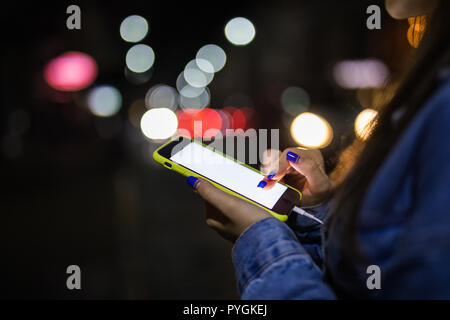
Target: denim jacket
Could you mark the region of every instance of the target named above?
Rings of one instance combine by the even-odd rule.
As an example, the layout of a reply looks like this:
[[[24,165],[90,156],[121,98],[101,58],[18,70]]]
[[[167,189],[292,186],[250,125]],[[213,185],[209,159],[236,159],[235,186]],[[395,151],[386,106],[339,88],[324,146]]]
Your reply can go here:
[[[414,118],[376,174],[367,192],[361,208],[357,232],[358,243],[368,261],[364,264],[349,259],[342,254],[340,238],[337,234],[324,232],[318,223],[303,216],[294,217],[294,223],[287,225],[272,217],[261,220],[250,226],[236,241],[232,254],[240,294],[243,299],[330,299],[351,298],[374,299],[450,299],[450,80],[448,77]],[[369,277],[374,274],[368,265],[376,265],[379,269],[379,289],[367,285]],[[329,202],[308,211],[326,220]]]

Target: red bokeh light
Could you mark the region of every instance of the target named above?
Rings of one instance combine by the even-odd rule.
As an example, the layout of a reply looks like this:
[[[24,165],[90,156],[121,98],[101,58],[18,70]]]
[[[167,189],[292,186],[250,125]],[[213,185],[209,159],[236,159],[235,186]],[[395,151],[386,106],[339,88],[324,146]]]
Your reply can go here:
[[[193,117],[198,110],[197,109],[193,109],[185,108],[187,109],[177,111],[176,113],[178,120],[178,127],[179,131],[178,134],[180,135],[192,137],[194,136]]]
[[[44,77],[47,83],[53,88],[62,91],[78,91],[90,85],[94,81],[97,76],[98,71],[96,62],[92,57],[84,53],[78,52],[68,52],[51,60],[44,68]]]
[[[231,128],[235,130],[241,129],[245,131],[248,128],[247,123],[246,115],[245,114],[242,110],[232,106],[228,106],[222,109],[223,111],[231,116]]]
[[[225,135],[227,129],[232,129],[232,116],[227,112],[223,110],[217,110],[219,113],[222,119],[222,126],[221,131],[223,135]]]
[[[220,132],[222,127],[222,119],[220,114],[216,110],[209,108],[205,108],[200,110],[192,109],[187,109],[181,110],[177,112],[178,122],[178,129],[183,129],[179,134],[185,135],[188,131],[191,137],[202,137],[208,139],[212,138]]]
[[[247,107],[242,107],[240,110],[243,114],[246,120],[245,129],[253,128],[257,128],[258,124],[258,118],[257,114],[253,108]]]

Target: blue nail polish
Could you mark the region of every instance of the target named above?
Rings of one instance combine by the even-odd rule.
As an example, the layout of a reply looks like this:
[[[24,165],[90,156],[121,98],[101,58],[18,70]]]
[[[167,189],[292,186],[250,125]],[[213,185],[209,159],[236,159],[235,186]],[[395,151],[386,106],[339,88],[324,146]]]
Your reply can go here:
[[[194,189],[196,189],[196,185],[198,181],[199,181],[197,177],[192,176],[188,176],[190,177],[187,177],[187,183]]]
[[[277,172],[275,171],[271,171],[267,177],[267,179],[271,179],[275,176]]]
[[[292,162],[296,163],[300,157],[296,153],[289,151],[286,155],[287,160],[291,161]]]
[[[264,188],[267,184],[267,182],[263,180],[259,182],[257,186],[257,187],[262,188]]]

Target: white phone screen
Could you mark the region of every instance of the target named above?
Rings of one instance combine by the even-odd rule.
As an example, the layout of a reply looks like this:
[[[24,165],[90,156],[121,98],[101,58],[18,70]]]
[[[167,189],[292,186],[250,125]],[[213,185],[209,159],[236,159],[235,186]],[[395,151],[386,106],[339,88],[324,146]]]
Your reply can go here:
[[[262,189],[257,187],[258,183],[265,177],[262,174],[248,168],[218,153],[195,142],[191,142],[169,158],[170,160],[183,166],[251,200],[271,210],[286,190],[287,187],[279,183],[269,190]]]

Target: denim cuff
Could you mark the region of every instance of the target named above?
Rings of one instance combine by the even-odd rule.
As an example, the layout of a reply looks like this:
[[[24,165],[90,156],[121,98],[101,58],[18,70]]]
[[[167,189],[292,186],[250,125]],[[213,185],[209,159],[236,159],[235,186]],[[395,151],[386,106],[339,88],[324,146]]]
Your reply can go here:
[[[290,228],[276,218],[268,217],[253,224],[243,232],[234,245],[232,253],[233,263],[234,263],[239,293],[241,294],[249,282],[263,271],[267,267],[280,258],[293,254],[308,254],[299,243],[296,236]]]

